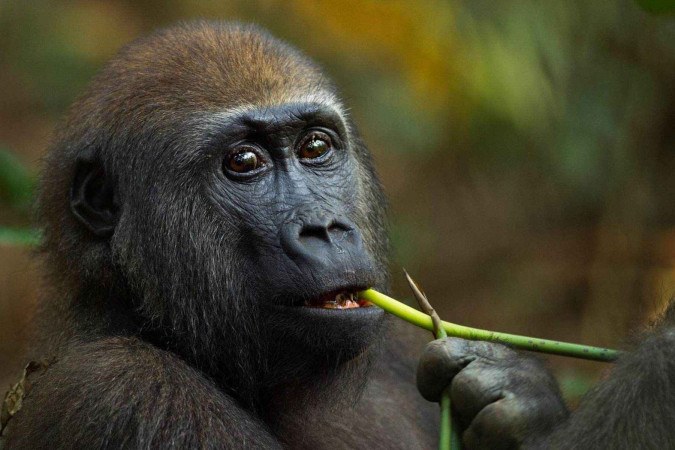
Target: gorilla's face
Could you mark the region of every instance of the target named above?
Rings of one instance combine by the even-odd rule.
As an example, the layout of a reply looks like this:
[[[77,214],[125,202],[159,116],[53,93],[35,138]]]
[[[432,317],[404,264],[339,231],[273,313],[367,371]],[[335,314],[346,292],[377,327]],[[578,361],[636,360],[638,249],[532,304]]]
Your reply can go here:
[[[324,352],[333,349],[349,353],[358,352],[377,328],[375,322],[383,312],[355,296],[359,290],[382,283],[382,271],[364,240],[364,194],[359,192],[363,185],[371,182],[357,160],[357,150],[338,104],[299,102],[264,108],[250,108],[213,118],[206,151],[214,155],[206,172],[204,193],[215,211],[236,235],[237,253],[246,276],[242,286],[261,308],[261,320],[281,339],[290,337],[302,345]]]
[[[144,175],[132,181],[127,203],[122,205],[120,219],[111,241],[118,261],[137,296],[141,297],[140,312],[148,320],[156,319],[164,339],[180,346],[191,340],[198,355],[213,362],[220,361],[218,355],[241,364],[246,354],[263,363],[265,370],[249,368],[279,381],[287,370],[296,378],[305,364],[316,368],[317,360],[333,367],[362,353],[379,333],[384,312],[355,296],[358,291],[368,287],[386,288],[386,265],[376,236],[385,236],[381,221],[382,207],[369,200],[380,195],[364,147],[357,145],[337,103],[295,102],[262,108],[252,107],[197,116],[167,133],[170,142],[139,165]]]
[[[192,30],[181,39],[166,39],[162,34],[128,47],[100,76],[73,111],[61,152],[53,151],[53,164],[75,159],[75,174],[70,193],[70,212],[81,224],[76,238],[47,237],[58,242],[91,242],[84,255],[99,260],[96,272],[114,280],[109,291],[130,301],[136,323],[157,343],[171,348],[204,367],[223,367],[228,377],[260,386],[258,378],[277,379],[303,371],[303,367],[336,367],[362,353],[379,333],[383,312],[354,295],[366,287],[387,288],[387,241],[384,223],[384,198],[368,152],[359,139],[333,89],[317,68],[294,50],[252,28],[225,27],[216,34]],[[80,277],[94,277],[81,270]]]

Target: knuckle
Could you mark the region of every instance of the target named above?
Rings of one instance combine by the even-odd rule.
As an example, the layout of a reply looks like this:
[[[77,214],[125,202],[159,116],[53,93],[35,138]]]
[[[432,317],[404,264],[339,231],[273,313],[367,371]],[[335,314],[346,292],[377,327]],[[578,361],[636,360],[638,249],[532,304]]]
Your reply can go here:
[[[446,350],[443,344],[442,340],[435,340],[430,342],[425,346],[420,360],[423,361],[440,359],[445,357]]]
[[[447,338],[437,339],[430,342],[427,346],[427,350],[431,353],[445,356],[456,355],[460,355],[466,353],[465,346],[466,348],[466,341],[460,338],[446,337]]]
[[[468,354],[465,349],[465,340],[454,338],[445,338],[430,342],[426,347],[420,360],[420,365],[432,367],[439,365],[445,366],[450,372],[456,372],[460,370],[474,358],[473,356]]]
[[[474,357],[468,354],[463,350],[466,341],[455,338],[443,339],[433,341],[426,346],[418,365],[417,370],[417,386],[419,391],[426,400],[433,401],[438,401],[444,389],[450,384],[452,380]]]
[[[516,354],[516,352],[508,347],[502,344],[496,342],[478,341],[473,342],[474,346],[474,351],[483,355],[487,357],[498,358],[510,357]]]
[[[482,360],[476,360],[470,364],[455,377],[454,381],[457,385],[457,389],[471,390],[477,392],[500,390],[505,389],[510,384],[511,376],[511,372],[500,368],[485,364]]]

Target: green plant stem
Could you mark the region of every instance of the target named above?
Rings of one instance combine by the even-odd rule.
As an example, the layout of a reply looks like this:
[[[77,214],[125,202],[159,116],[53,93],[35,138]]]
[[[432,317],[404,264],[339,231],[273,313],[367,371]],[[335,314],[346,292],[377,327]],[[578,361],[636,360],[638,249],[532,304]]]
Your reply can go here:
[[[610,349],[563,342],[491,331],[463,326],[448,322],[442,320],[442,325],[447,335],[464,339],[489,341],[502,343],[518,349],[543,353],[552,354],[605,362],[613,361],[619,356],[620,352]],[[434,329],[431,317],[394,299],[372,289],[368,289],[359,293],[359,297],[373,303],[388,312],[412,324],[430,331]]]
[[[453,433],[457,433],[453,426],[451,414],[451,401],[448,389],[445,389],[442,395],[440,403],[440,421],[439,444],[439,450],[454,450],[459,448],[457,447],[453,447],[452,443],[457,439],[453,439]]]
[[[439,443],[439,450],[461,450],[461,443],[457,429],[454,425],[454,420],[451,411],[451,404],[450,387],[447,387],[442,394],[440,404],[440,420]],[[435,335],[437,339],[448,337],[444,330],[440,328],[438,333]]]
[[[457,430],[454,426],[451,408],[451,401],[450,386],[443,390],[439,404],[440,409],[439,450],[461,450],[461,444]],[[419,287],[406,271],[405,274],[409,285],[417,301],[419,306],[432,320],[433,334],[436,339],[441,339],[448,336],[442,325],[442,321],[433,307]]]
[[[453,420],[451,410],[451,399],[449,387],[442,392],[440,404],[440,419],[439,442],[439,450],[460,450],[459,438],[456,429],[453,425]],[[441,339],[447,337],[447,333],[441,325],[442,322],[428,302],[426,303],[433,313],[432,318],[433,332],[436,339]],[[437,320],[433,320],[434,316]]]

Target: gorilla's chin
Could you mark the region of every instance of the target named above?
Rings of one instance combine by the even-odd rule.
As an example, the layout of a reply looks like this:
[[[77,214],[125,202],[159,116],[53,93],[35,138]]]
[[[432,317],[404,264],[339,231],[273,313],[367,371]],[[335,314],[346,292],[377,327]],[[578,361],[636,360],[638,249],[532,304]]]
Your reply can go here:
[[[269,386],[304,384],[317,385],[340,384],[349,379],[352,386],[348,388],[349,392],[357,385],[352,382],[356,379],[345,374],[359,373],[358,379],[365,379],[373,359],[378,353],[384,332],[385,316],[384,311],[374,306],[354,308],[337,309],[301,306],[276,306],[269,306],[264,312],[269,345],[267,358],[272,369],[269,373],[265,384]],[[341,395],[347,394],[340,388]]]
[[[384,311],[374,306],[368,306],[338,309],[330,307],[326,308],[302,306],[270,306],[265,313],[268,325],[268,329],[272,331],[276,340],[285,341],[296,346],[306,352],[316,353],[321,355],[340,354],[342,358],[350,359],[364,351],[379,333],[383,322]]]

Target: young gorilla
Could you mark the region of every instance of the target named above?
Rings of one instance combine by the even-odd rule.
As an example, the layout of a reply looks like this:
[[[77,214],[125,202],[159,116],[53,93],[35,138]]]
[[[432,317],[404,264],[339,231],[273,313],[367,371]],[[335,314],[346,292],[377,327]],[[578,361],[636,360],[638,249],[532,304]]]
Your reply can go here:
[[[384,223],[384,197],[368,154],[330,82],[308,58],[257,28],[223,23],[195,23],[161,31],[124,48],[73,106],[44,163],[39,199],[39,216],[45,236],[44,251],[51,289],[42,302],[41,340],[34,358],[56,358],[44,373],[30,376],[32,387],[19,413],[9,422],[7,448],[357,448],[428,448],[436,444],[436,407],[420,397],[414,385],[414,364],[403,338],[383,349],[384,312],[352,296],[367,286],[387,290],[387,241]]]
[[[384,224],[384,198],[369,155],[329,81],[314,64],[293,49],[256,28],[222,23],[197,23],[164,30],[125,48],[100,74],[73,107],[44,164],[39,202],[41,224],[45,234],[44,252],[51,288],[44,301],[36,358],[56,357],[45,372],[30,379],[32,388],[10,426],[6,448],[433,448],[437,438],[437,407],[422,400],[413,387],[415,343],[409,326],[387,331],[383,313],[352,295],[366,286],[387,290],[387,242]],[[665,399],[672,390],[672,335],[665,329],[644,342],[642,350],[620,363],[615,376],[597,390],[582,409],[569,419],[552,377],[537,363],[501,346],[450,339],[429,344],[418,369],[418,386],[425,397],[434,401],[449,383],[468,449],[524,446],[587,447],[636,443],[643,431],[663,447],[674,437],[666,423],[673,415]]]

